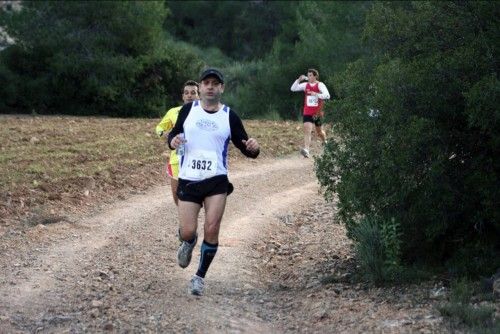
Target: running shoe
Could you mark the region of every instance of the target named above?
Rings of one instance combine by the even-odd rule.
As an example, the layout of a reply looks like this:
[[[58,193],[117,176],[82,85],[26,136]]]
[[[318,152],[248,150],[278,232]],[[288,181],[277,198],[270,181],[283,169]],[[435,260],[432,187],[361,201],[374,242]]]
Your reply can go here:
[[[191,260],[192,256],[192,253],[197,241],[197,237],[196,235],[195,239],[192,244],[191,244],[186,241],[182,241],[177,254],[178,263],[181,268],[186,268],[189,264]]]
[[[193,295],[201,296],[203,294],[204,288],[204,280],[203,278],[196,275],[194,275],[190,281],[189,292]]]
[[[309,156],[309,151],[307,149],[303,148],[300,150],[300,152],[305,158],[309,158],[310,154]]]

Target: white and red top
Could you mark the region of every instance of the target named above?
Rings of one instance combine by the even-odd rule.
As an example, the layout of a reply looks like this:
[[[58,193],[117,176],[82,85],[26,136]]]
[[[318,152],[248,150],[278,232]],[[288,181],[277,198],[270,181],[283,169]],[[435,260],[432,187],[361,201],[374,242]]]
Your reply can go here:
[[[321,111],[323,104],[323,100],[326,100],[330,98],[329,92],[325,85],[321,82],[317,82],[313,84],[307,82],[299,83],[299,80],[296,80],[291,87],[291,91],[297,92],[298,91],[305,91],[304,102],[303,115],[308,116],[313,116],[317,114]],[[312,95],[313,92],[319,93],[316,95]]]

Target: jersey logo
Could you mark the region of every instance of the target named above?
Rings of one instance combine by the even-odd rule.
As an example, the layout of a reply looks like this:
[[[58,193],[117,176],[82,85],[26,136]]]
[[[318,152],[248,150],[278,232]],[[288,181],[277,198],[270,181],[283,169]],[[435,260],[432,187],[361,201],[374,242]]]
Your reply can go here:
[[[208,119],[201,119],[196,122],[196,126],[200,129],[206,131],[214,131],[218,130],[218,126],[215,122]]]

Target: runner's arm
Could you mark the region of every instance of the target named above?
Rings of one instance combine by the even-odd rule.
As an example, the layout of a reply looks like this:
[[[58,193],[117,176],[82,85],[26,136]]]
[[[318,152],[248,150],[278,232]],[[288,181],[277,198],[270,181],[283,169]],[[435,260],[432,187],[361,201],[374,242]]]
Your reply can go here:
[[[320,95],[319,93],[317,96],[319,99],[326,100],[330,99],[330,94],[327,88],[324,84],[323,82],[319,82],[318,87],[320,91]]]
[[[183,127],[184,122],[186,119],[188,115],[192,105],[192,103],[188,103],[184,105],[183,105],[179,112],[179,114],[175,125],[172,130],[169,134],[168,136],[168,140],[167,144],[171,150],[175,149],[171,146],[172,139],[177,135],[184,132]]]
[[[177,109],[180,109],[180,107],[175,107],[170,109],[169,109],[158,125],[157,125],[155,130],[156,130],[157,135],[161,137],[164,133],[172,129],[174,124],[173,125],[172,116],[173,112]]]
[[[291,91],[293,92],[304,91],[306,86],[306,83],[300,83],[298,78],[297,80],[295,80],[291,87]]]
[[[231,140],[236,147],[246,156],[252,158],[256,158],[260,152],[260,148],[255,151],[251,151],[247,150],[246,145],[242,142],[248,140],[249,138],[244,127],[242,122],[238,115],[231,109],[230,110],[229,118],[231,133]]]

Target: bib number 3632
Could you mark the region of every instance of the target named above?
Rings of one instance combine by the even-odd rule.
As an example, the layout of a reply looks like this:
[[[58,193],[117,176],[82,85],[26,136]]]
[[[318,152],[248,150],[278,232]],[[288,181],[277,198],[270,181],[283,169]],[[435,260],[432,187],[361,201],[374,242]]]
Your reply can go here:
[[[191,162],[191,167],[192,169],[201,170],[205,170],[210,171],[212,166],[212,161],[202,160],[197,160],[193,159]]]
[[[215,152],[205,151],[197,150],[199,151],[190,152],[187,163],[187,176],[191,179],[196,179],[200,180],[215,176],[217,169],[217,156]]]

